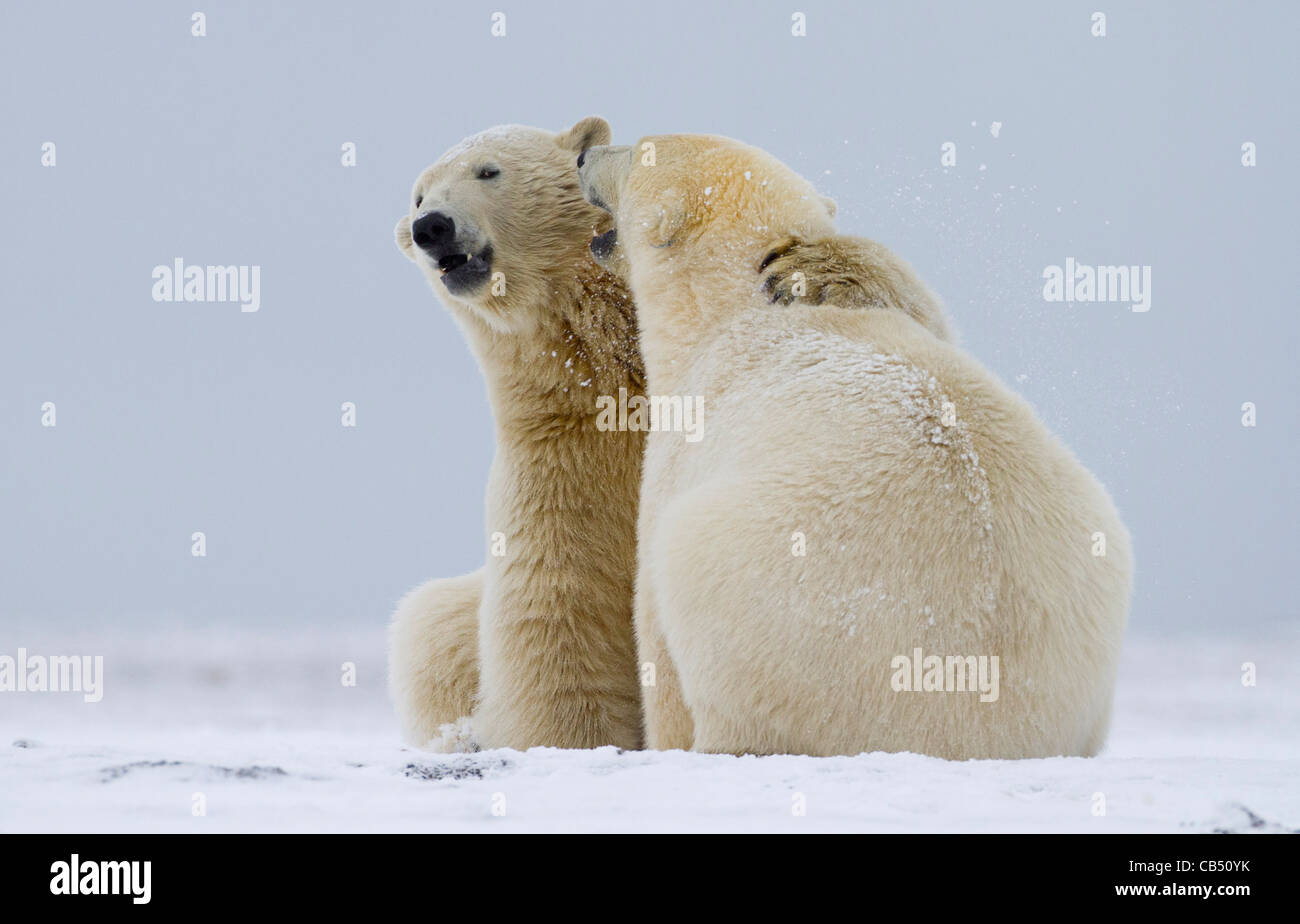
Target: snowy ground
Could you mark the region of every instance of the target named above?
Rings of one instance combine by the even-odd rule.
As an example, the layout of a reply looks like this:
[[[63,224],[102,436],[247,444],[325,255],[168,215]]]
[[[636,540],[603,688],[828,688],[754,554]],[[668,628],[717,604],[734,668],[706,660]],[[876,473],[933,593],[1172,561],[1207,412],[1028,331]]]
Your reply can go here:
[[[77,694],[0,693],[0,831],[166,831],[193,832],[280,831],[884,831],[1274,832],[1300,830],[1300,636],[1241,642],[1129,640],[1123,664],[1110,743],[1100,758],[952,763],[903,753],[824,759],[797,757],[738,758],[682,753],[532,750],[437,756],[400,747],[384,688],[382,637],[336,635],[276,642],[260,636],[69,642],[25,645],[36,654],[105,654],[105,699],[89,705]],[[358,686],[344,688],[339,677],[345,660],[357,664]],[[1257,664],[1258,686],[1241,685],[1241,664]],[[1105,794],[1105,816],[1093,815],[1094,793]],[[200,792],[207,804],[205,817],[191,811]],[[807,815],[792,811],[801,795]]]

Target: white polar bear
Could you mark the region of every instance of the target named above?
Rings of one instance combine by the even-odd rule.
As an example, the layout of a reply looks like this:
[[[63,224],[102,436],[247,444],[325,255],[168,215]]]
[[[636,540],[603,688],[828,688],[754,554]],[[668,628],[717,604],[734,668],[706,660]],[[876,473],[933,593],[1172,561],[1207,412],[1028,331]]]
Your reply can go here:
[[[641,498],[635,616],[641,660],[655,663],[655,685],[645,691],[648,746],[732,753],[846,754],[906,750],[955,759],[1095,754],[1105,741],[1131,583],[1130,539],[1104,489],[1037,419],[1029,406],[915,310],[849,310],[833,305],[773,306],[752,275],[777,233],[815,241],[835,234],[828,205],[807,182],[767,154],[726,138],[660,135],[631,146],[588,150],[579,172],[586,198],[612,212],[638,310],[649,394],[703,398],[703,438],[693,443],[667,428],[648,434]],[[925,292],[906,265],[877,247],[877,276],[898,279],[898,291]]]
[[[581,199],[574,164],[583,147],[610,140],[608,123],[592,116],[559,133],[520,126],[498,126],[465,140],[420,174],[396,231],[397,246],[420,268],[457,321],[483,370],[496,429],[496,449],[486,498],[486,533],[499,536],[482,569],[461,577],[430,581],[405,596],[394,615],[389,636],[389,683],[407,741],[437,748],[640,746],[640,698],[631,615],[635,553],[636,506],[642,447],[641,433],[602,432],[595,426],[597,395],[642,390],[632,301],[619,280],[593,263],[586,242],[607,216]]]

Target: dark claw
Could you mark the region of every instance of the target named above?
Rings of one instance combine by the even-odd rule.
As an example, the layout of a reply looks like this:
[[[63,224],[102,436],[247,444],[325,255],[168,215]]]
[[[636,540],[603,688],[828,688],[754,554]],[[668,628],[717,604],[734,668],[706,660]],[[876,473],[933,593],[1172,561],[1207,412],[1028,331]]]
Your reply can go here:
[[[758,268],[758,271],[761,272],[782,255],[782,251],[778,250],[774,250],[765,256]]]

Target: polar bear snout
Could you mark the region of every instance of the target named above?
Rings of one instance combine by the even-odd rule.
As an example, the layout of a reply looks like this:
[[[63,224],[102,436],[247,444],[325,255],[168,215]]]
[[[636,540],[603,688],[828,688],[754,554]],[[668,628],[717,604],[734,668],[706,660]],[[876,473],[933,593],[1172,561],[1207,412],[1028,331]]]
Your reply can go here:
[[[438,270],[441,280],[450,293],[460,295],[470,293],[488,280],[491,274],[493,255],[491,243],[481,242],[481,235],[464,221],[458,223],[454,216],[444,211],[430,211],[412,222],[410,228],[412,242]]]
[[[578,157],[577,162],[580,189],[585,199],[592,205],[603,210],[613,212],[606,197],[599,188],[599,180],[594,166],[598,161],[602,147],[584,149]]]
[[[414,222],[411,227],[412,238],[415,245],[437,259],[436,251],[444,250],[446,245],[455,240],[455,223],[452,217],[442,212],[435,211],[426,214]]]
[[[584,149],[578,158],[577,164],[581,191],[589,203],[613,214],[617,210],[619,185],[626,175],[628,167],[627,153],[631,150],[628,146],[599,145]]]
[[[612,258],[617,244],[617,229],[612,229],[604,233],[594,236],[589,245],[589,249],[598,262],[604,263]]]
[[[590,204],[615,216],[618,207],[620,187],[627,175],[629,147],[602,145],[583,149],[577,160],[580,187],[583,195]],[[590,251],[597,264],[619,276],[625,276],[626,272],[618,245],[618,231],[614,228],[594,236],[589,245]]]

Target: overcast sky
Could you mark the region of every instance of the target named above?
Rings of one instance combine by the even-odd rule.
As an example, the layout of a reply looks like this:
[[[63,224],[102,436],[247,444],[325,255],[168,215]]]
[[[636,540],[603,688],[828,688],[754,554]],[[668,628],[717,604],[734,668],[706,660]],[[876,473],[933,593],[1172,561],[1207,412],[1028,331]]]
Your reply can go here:
[[[622,144],[649,132],[704,131],[731,135],[772,150],[838,201],[841,229],[879,239],[907,258],[945,300],[967,348],[1022,394],[1109,488],[1134,536],[1137,576],[1132,625],[1160,632],[1234,631],[1295,618],[1297,414],[1297,5],[1288,3],[1113,3],[1103,37],[1092,36],[1094,3],[802,4],[808,35],[791,36],[791,3],[456,3],[207,4],[206,37],[191,36],[190,10],[171,3],[9,5],[0,34],[3,309],[0,313],[0,622],[11,627],[324,623],[382,626],[399,594],[426,578],[470,571],[484,558],[483,491],[493,444],[481,376],[455,325],[391,238],[416,173],[468,133],[514,121],[559,130],[590,113],[607,116]],[[260,308],[154,301],[152,268],[184,262],[260,266]],[[1066,261],[1151,267],[1150,307],[1043,300],[1043,272]],[[357,427],[340,427],[341,403],[357,405]],[[489,35],[493,10],[506,12],[506,36]],[[193,532],[206,533],[207,557],[191,556]],[[1242,427],[1242,403],[1256,403],[1257,426]],[[57,426],[41,426],[44,403],[56,405]],[[346,142],[356,144],[356,167],[339,163]],[[1255,143],[1257,166],[1242,166],[1244,143]],[[42,166],[43,143],[54,142],[55,166]],[[941,164],[945,142],[954,145],[956,165]]]

